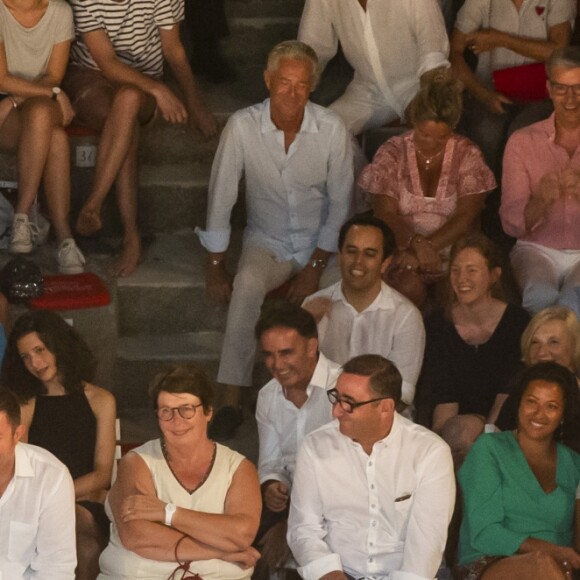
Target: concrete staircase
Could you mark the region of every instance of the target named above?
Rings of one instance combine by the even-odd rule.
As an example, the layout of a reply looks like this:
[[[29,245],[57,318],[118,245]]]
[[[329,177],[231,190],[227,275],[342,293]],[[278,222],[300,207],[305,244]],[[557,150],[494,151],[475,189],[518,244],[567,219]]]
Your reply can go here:
[[[159,121],[143,133],[140,149],[140,179],[139,220],[144,239],[144,260],[131,278],[107,280],[114,300],[108,308],[63,313],[65,317],[72,318],[103,361],[97,381],[116,395],[122,423],[123,439],[131,441],[149,439],[156,434],[155,422],[146,393],[151,378],[164,364],[187,361],[198,362],[215,377],[227,309],[209,303],[204,291],[204,253],[193,231],[195,226],[204,226],[209,175],[218,139],[206,141],[186,128]],[[273,45],[282,40],[295,38],[304,0],[228,0],[226,4],[231,32],[223,45],[225,55],[238,74],[237,81],[224,85],[200,84],[211,108],[223,123],[236,110],[262,100],[267,96],[262,77],[266,56]],[[118,241],[119,227],[112,202],[107,210],[112,224],[97,243],[88,246],[88,268],[104,276],[108,250]],[[312,98],[317,102],[327,104],[343,91],[351,73],[345,62],[338,57],[329,66],[320,87]],[[232,445],[254,460],[257,454],[255,424],[250,420],[245,422]],[[242,198],[234,210],[230,270],[234,273],[245,219]],[[91,169],[75,167],[73,173],[74,205],[79,206],[90,187]],[[94,145],[95,137],[73,138],[73,166],[83,147]],[[0,182],[14,175],[13,160],[0,156]],[[42,248],[36,258],[46,272],[55,267],[49,249]],[[256,386],[262,385],[266,377],[262,371],[256,380]],[[380,134],[373,139],[381,143],[386,137]],[[9,259],[3,254],[0,265]]]

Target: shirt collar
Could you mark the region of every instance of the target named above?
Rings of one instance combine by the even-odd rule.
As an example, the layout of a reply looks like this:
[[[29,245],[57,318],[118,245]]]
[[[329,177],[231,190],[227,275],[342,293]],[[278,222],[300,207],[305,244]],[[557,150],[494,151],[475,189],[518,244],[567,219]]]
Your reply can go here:
[[[26,452],[25,444],[20,442],[16,445],[15,452],[15,477],[34,477],[34,471],[27,453]]]
[[[300,129],[297,133],[318,133],[319,130],[316,118],[313,111],[313,107],[312,102],[308,101],[305,108],[303,120]],[[271,119],[270,104],[270,100],[268,97],[263,104],[264,104],[261,115],[261,128],[260,126],[261,133],[265,133],[279,131]]]
[[[328,359],[319,351],[319,358],[310,382],[309,387],[321,388],[326,390],[328,384],[330,368]]]
[[[546,133],[548,140],[554,144],[556,136],[555,115],[554,111],[546,120],[542,121],[543,127]]]
[[[393,291],[386,283],[381,282],[381,290],[373,302],[364,310],[358,314],[379,310],[390,310],[394,308]],[[333,301],[341,301],[350,307],[354,309],[347,300],[342,289],[342,282],[338,282],[337,290],[332,297]]]

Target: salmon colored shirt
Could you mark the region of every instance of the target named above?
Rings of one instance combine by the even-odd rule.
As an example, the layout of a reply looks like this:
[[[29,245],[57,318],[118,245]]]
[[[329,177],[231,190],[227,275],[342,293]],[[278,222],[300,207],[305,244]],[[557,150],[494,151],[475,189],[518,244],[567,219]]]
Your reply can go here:
[[[503,163],[502,196],[500,215],[504,231],[508,234],[521,240],[560,250],[569,249],[580,251],[580,147],[576,150],[571,158],[565,149],[555,142],[555,121],[553,115],[547,119],[515,132],[507,142]],[[558,188],[561,196],[552,206],[548,216],[530,230],[526,230],[524,210],[532,194],[539,192],[541,187]]]

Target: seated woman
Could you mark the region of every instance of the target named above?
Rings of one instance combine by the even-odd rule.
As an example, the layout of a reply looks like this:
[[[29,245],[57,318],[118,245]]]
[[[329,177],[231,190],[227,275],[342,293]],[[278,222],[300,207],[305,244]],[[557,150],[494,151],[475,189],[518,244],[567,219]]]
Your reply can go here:
[[[525,365],[534,365],[540,362],[553,361],[567,368],[578,377],[580,366],[580,324],[574,312],[563,307],[553,306],[545,309],[536,314],[529,323],[522,335],[521,344],[522,357]],[[510,430],[515,428],[517,424],[517,401],[511,396],[506,399],[497,418],[496,425],[500,430]],[[580,414],[577,420],[572,422],[565,431],[563,442],[580,453]],[[579,401],[578,412],[580,413],[580,388],[577,393]]]
[[[10,334],[1,373],[1,382],[16,394],[22,404],[22,422],[28,428],[23,440],[49,450],[68,467],[74,481],[76,500],[78,578],[95,579],[98,573],[98,558],[107,541],[109,527],[103,504],[110,484],[115,450],[115,429],[116,407],[114,397],[107,391],[90,383],[96,368],[96,360],[80,335],[57,314],[47,311],[33,311],[18,318]]]
[[[377,151],[372,163],[363,170],[358,183],[363,191],[370,193],[374,215],[386,222],[393,232],[399,248],[387,273],[386,281],[420,306],[425,298],[425,285],[444,276],[444,261],[449,248],[457,239],[479,228],[479,218],[487,192],[496,188],[496,182],[477,147],[465,138],[453,133],[461,114],[461,96],[459,83],[441,73],[421,89],[409,106],[407,114],[414,130],[390,139]]]
[[[553,362],[545,362],[526,369],[514,393],[518,401],[518,424],[516,430],[482,435],[473,446],[458,474],[464,502],[464,514],[460,532],[458,579],[504,580],[508,579],[545,580],[572,578],[572,570],[580,569],[580,555],[574,548],[574,511],[577,486],[580,481],[580,455],[558,442],[562,431],[574,415],[576,403],[576,378],[570,371]]]
[[[552,109],[548,100],[525,108],[494,88],[493,71],[539,62],[544,63],[555,49],[569,45],[576,11],[576,0],[548,0],[524,5],[523,0],[508,0],[501,2],[486,0],[466,0],[458,13],[451,39],[450,61],[454,72],[466,87],[465,109],[460,128],[481,147],[487,162],[499,180],[503,152],[509,126],[513,122],[512,129],[519,128],[548,117]],[[477,56],[477,65],[474,72],[465,60],[466,49]],[[539,82],[540,88],[546,79],[543,75]]]
[[[9,248],[12,253],[28,253],[32,251],[38,232],[29,221],[29,214],[42,181],[58,246],[57,259],[59,271],[65,274],[81,273],[84,268],[84,258],[74,241],[68,221],[70,198],[70,156],[68,138],[64,129],[71,121],[74,115],[69,99],[59,87],[66,69],[71,42],[74,37],[72,10],[65,0],[0,0],[0,94],[0,150],[16,152],[19,180],[18,197]]]
[[[500,281],[501,271],[499,254],[491,241],[481,234],[475,234],[457,241],[451,250],[449,280],[452,293],[450,304],[445,312],[434,312],[426,321],[426,341],[425,356],[422,376],[431,389],[434,408],[432,429],[443,437],[451,448],[456,466],[460,465],[473,442],[483,432],[485,423],[494,423],[503,402],[507,396],[508,383],[519,367],[519,340],[529,320],[529,315],[524,309],[506,303],[497,297],[501,294]]]
[[[255,467],[241,455],[207,438],[207,427],[212,415],[212,389],[204,373],[194,365],[188,364],[160,373],[151,384],[150,393],[158,419],[161,436],[128,453],[120,462],[118,476],[107,499],[107,509],[113,524],[111,539],[100,560],[101,572],[100,578],[157,580],[161,578],[179,578],[188,571],[184,578],[223,579],[249,579],[259,554],[251,545],[258,529],[261,507],[260,487]]]

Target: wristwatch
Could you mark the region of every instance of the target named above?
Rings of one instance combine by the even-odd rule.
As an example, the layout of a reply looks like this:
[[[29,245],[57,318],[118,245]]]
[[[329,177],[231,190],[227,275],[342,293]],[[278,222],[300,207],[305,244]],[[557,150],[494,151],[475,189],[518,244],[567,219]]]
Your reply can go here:
[[[168,502],[165,506],[165,525],[170,526],[172,525],[172,521],[174,513],[175,513],[177,508],[176,508],[175,504],[169,503]]]
[[[321,269],[319,270],[325,269],[327,265],[327,261],[324,259],[319,259],[313,259],[309,261],[308,265],[314,269]]]
[[[61,92],[61,88],[59,87],[53,87],[52,90],[52,94],[51,99],[56,101],[58,96]]]

